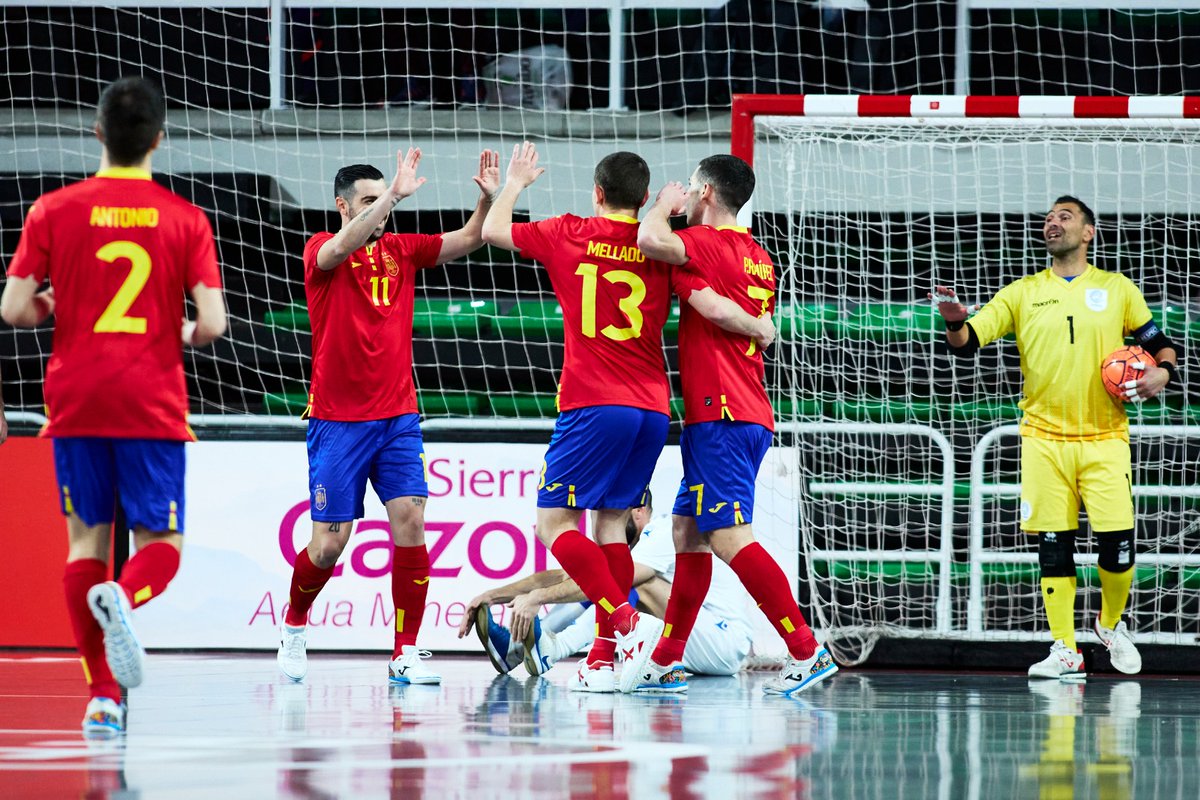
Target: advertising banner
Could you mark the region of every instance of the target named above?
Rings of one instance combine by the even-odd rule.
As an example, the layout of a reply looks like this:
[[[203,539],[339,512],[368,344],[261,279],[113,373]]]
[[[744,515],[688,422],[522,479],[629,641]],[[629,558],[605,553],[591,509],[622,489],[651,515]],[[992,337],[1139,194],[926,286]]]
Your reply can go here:
[[[186,540],[180,572],[165,594],[138,610],[135,618],[142,641],[149,648],[276,649],[277,629],[287,603],[290,574],[296,553],[311,537],[305,445],[300,442],[201,442],[188,447]],[[459,640],[455,633],[470,600],[481,592],[558,564],[534,535],[536,493],[545,445],[493,443],[426,443],[430,495],[426,514],[431,580],[419,645],[437,651],[479,651],[475,636]],[[309,650],[390,650],[395,620],[390,584],[391,541],[384,507],[368,487],[365,519],[358,521],[333,576],[310,611]],[[772,448],[760,472],[754,520],[755,533],[793,580],[797,574],[798,543],[793,450]],[[670,512],[682,474],[679,448],[667,447],[659,461],[652,485],[656,513]],[[765,646],[777,652],[782,645],[747,596],[748,616]],[[504,608],[493,609],[502,622]]]

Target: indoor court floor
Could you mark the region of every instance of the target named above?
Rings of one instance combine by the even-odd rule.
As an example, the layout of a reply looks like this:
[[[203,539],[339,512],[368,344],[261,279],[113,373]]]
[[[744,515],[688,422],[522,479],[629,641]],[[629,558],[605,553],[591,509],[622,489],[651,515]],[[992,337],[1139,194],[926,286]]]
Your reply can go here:
[[[1099,676],[1084,682],[1029,681],[1023,676],[988,674],[924,674],[846,670],[796,699],[763,696],[759,687],[769,673],[747,673],[731,678],[692,678],[687,696],[589,695],[566,691],[573,664],[561,663],[543,679],[497,676],[485,657],[438,657],[442,687],[389,687],[383,655],[312,655],[307,682],[295,685],[279,678],[273,655],[150,655],[146,683],[133,692],[128,734],[112,742],[85,742],[78,726],[85,705],[78,662],[61,654],[0,654],[0,798],[471,798],[881,798],[1007,798],[1187,798],[1200,798],[1200,680]]]

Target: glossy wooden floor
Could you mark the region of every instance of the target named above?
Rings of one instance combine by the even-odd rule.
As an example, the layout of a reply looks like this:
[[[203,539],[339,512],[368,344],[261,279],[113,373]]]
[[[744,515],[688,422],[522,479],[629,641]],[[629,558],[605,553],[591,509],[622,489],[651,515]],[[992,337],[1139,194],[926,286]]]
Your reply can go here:
[[[896,798],[1197,799],[1200,795],[1200,680],[1094,678],[1085,683],[1030,682],[1023,676],[843,672],[800,699],[769,698],[761,695],[762,672],[724,679],[694,678],[686,697],[582,695],[565,690],[570,665],[559,665],[544,680],[497,676],[485,659],[441,658],[435,662],[445,677],[442,687],[388,687],[383,656],[314,656],[304,685],[280,681],[272,655],[150,656],[146,683],[132,694],[128,735],[115,742],[84,742],[77,727],[85,704],[77,662],[62,656],[0,655],[0,798],[497,798]]]

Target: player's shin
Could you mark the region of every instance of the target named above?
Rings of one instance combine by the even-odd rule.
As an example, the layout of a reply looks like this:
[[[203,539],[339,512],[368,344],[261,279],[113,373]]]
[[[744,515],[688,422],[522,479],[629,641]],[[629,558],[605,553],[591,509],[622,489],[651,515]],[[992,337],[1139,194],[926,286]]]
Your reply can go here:
[[[162,593],[178,571],[180,563],[180,550],[169,542],[157,541],[141,547],[137,552],[125,565],[118,583],[125,591],[130,600],[132,607],[136,608]]]
[[[64,594],[74,636],[88,684],[91,697],[104,697],[118,701],[121,697],[121,691],[109,668],[105,655],[103,632],[88,606],[87,595],[92,586],[105,581],[107,574],[107,565],[102,561],[95,559],[81,559],[66,563],[63,578]]]
[[[1075,545],[1075,531],[1043,532],[1039,537],[1039,565],[1042,573],[1041,584],[1047,619],[1052,638],[1057,641],[1061,641],[1072,651],[1076,650],[1074,610],[1077,585],[1074,559]]]
[[[396,622],[393,658],[399,658],[405,645],[415,645],[422,621],[428,590],[430,567],[427,546],[421,545],[411,547],[395,546],[392,573],[392,594],[395,607]]]
[[[627,598],[632,585],[634,568],[628,545],[622,542],[601,545],[600,548],[604,555],[610,572],[617,587]],[[616,644],[615,633],[610,616],[601,606],[596,605],[596,634],[587,658],[589,664],[613,663]]]
[[[685,648],[701,606],[708,592],[712,573],[712,556],[710,552],[685,552],[676,554],[674,578],[664,616],[664,631],[651,658],[659,666],[669,666],[682,661]]]
[[[1128,602],[1134,571],[1135,554],[1134,549],[1134,529],[1117,531],[1095,533],[1099,544],[1099,574],[1102,597],[1102,606],[1100,616],[1100,625],[1108,629],[1114,629],[1120,621]]]
[[[728,563],[784,641],[792,658],[801,661],[811,658],[818,648],[818,644],[800,611],[793,595],[790,583],[780,567],[759,543],[754,542],[742,548]]]
[[[624,634],[630,629],[633,613],[627,602],[627,592],[622,593],[609,571],[605,557],[600,547],[576,530],[561,533],[554,541],[550,549],[555,558],[590,600],[599,608],[609,615],[615,630]]]
[[[324,569],[313,564],[306,547],[297,554],[294,566],[289,595],[289,606],[285,616],[285,624],[296,627],[305,626],[308,612],[320,591],[332,576],[334,571],[334,564]]]

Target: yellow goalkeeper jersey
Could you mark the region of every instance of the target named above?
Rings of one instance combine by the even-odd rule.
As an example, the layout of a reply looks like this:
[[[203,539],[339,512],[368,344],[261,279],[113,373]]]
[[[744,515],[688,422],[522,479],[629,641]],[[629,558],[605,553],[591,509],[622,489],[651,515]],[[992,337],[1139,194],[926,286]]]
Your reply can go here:
[[[969,322],[982,346],[1012,332],[1016,338],[1023,378],[1021,434],[1053,440],[1091,440],[1121,438],[1128,440],[1128,422],[1124,405],[1107,394],[1101,379],[1101,362],[1123,344],[1125,336],[1150,321],[1152,317],[1141,291],[1126,277],[1088,265],[1084,273],[1068,282],[1048,268],[1036,274],[1014,281],[999,291]]]

